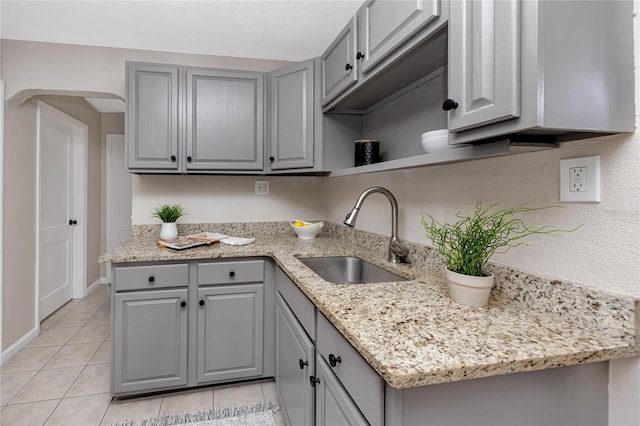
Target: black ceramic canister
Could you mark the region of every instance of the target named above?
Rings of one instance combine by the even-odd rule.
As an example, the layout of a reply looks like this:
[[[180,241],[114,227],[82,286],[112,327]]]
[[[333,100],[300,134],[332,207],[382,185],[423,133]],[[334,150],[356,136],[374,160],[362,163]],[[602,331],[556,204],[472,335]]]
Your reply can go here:
[[[379,140],[369,139],[365,139],[361,140],[356,140],[356,164],[358,164],[358,158],[360,158],[360,165],[367,165],[376,163],[380,161],[379,154],[379,147],[380,143]],[[358,155],[358,148],[360,153],[358,157]]]

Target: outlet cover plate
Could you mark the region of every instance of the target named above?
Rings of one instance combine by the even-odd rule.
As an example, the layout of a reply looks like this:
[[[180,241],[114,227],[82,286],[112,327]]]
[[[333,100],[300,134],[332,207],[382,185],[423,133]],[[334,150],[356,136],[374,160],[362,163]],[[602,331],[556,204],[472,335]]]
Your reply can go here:
[[[269,195],[270,191],[270,182],[268,181],[256,180],[255,183],[255,195]]]
[[[560,202],[600,202],[600,155],[595,156],[574,158],[560,160]]]

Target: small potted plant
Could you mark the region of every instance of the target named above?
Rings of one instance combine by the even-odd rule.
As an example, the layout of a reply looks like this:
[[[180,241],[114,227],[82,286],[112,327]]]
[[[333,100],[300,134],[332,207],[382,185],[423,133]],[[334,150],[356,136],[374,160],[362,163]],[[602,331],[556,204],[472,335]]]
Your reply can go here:
[[[454,223],[440,222],[430,215],[422,215],[422,224],[426,233],[446,262],[446,276],[449,283],[449,291],[451,299],[466,306],[483,307],[487,305],[491,289],[494,282],[494,276],[486,271],[486,266],[493,253],[505,253],[512,248],[527,244],[521,239],[534,234],[550,235],[559,232],[571,232],[579,227],[572,230],[564,230],[550,226],[526,225],[522,219],[515,217],[519,214],[547,209],[559,206],[537,207],[529,207],[531,200],[511,208],[497,209],[495,204],[486,207],[478,199],[473,215],[467,216],[457,212],[458,221]]]
[[[160,237],[163,240],[168,241],[175,240],[178,236],[178,232],[176,222],[181,216],[185,215],[184,209],[178,204],[162,204],[154,209],[152,216],[160,219],[163,223],[161,228]]]

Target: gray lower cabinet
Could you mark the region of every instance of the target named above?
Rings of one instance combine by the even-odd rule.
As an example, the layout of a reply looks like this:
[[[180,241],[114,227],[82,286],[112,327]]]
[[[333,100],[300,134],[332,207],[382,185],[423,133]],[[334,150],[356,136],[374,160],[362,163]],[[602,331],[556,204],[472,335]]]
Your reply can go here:
[[[187,300],[188,290],[184,289],[156,290],[120,293],[114,295],[113,344],[113,393],[123,393],[183,386],[187,384],[187,348],[188,314]]]
[[[316,362],[316,375],[315,379],[316,397],[316,426],[338,426],[361,425],[370,425],[362,415],[353,401],[333,373],[324,359],[319,355],[317,355]]]
[[[291,425],[381,425],[383,421],[384,399],[384,381],[373,372],[374,376],[369,376],[372,370],[350,345],[328,322],[323,316],[317,313],[314,306],[301,291],[281,270],[277,268],[276,273],[277,298],[276,343],[276,384],[285,413]],[[343,355],[344,367],[337,366],[343,360],[338,358],[337,363],[334,354]],[[371,418],[366,418],[362,411],[363,406]],[[331,350],[332,354],[323,351],[324,349]]]
[[[315,374],[315,352],[313,343],[309,338],[282,296],[276,295],[276,378],[282,402],[286,408],[285,412],[288,419],[288,424],[299,426],[310,426],[314,424],[314,388],[310,384],[310,377]]]
[[[263,284],[220,286],[198,289],[197,379],[199,383],[261,376],[263,367],[263,320],[264,288]]]

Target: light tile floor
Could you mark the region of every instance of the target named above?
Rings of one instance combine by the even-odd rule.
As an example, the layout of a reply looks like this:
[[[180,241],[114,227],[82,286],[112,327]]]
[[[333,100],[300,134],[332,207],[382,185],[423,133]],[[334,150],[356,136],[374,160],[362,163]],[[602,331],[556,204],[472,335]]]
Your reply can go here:
[[[233,386],[219,386],[134,399],[123,402],[110,401],[110,306],[106,286],[102,285],[83,299],[72,300],[42,322],[40,335],[24,348],[0,369],[0,425],[15,426],[59,425],[72,426],[108,425],[127,419],[141,420],[150,417],[261,402],[279,404],[274,382],[253,383]],[[277,425],[285,425],[281,412],[275,414]]]

